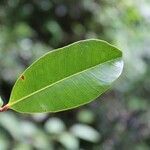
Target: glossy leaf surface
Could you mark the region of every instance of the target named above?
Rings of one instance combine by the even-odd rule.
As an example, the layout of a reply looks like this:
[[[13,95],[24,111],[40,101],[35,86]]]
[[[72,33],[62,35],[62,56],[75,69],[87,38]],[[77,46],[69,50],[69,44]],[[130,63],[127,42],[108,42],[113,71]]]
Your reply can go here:
[[[119,77],[123,69],[122,52],[113,46],[104,41],[92,39],[90,40],[86,40],[80,41],[70,45],[50,52],[45,55],[32,64],[29,68],[26,69],[16,82],[13,88],[11,95],[10,100],[8,104],[10,108],[19,112],[31,113],[42,112],[56,112],[73,108],[77,107],[84,104],[88,103],[96,98],[108,89],[112,83]]]

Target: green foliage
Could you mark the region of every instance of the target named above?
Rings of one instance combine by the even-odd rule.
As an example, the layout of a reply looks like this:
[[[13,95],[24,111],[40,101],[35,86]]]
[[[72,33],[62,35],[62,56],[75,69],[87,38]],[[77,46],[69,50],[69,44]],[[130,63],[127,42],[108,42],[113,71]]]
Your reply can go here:
[[[123,69],[122,54],[118,49],[105,42],[100,40],[95,40],[94,39],[90,40],[80,41],[65,47],[56,50],[46,54],[30,66],[19,78],[14,86],[8,105],[11,109],[21,112],[31,113],[40,112],[56,112],[64,110],[73,108],[87,103],[91,101],[96,98],[108,89],[112,83],[119,77]]]
[[[41,130],[37,125],[28,121],[19,121],[18,117],[17,117],[13,114],[9,112],[7,112],[3,114],[0,114],[0,118],[1,126],[2,130],[5,130],[10,133],[13,138],[17,140],[17,142],[14,147],[14,150],[18,149],[32,149],[33,147],[36,149],[54,149],[55,146],[54,143],[57,142],[64,148],[70,150],[79,149],[79,143],[80,139],[84,140],[84,141],[92,143],[96,143],[100,140],[101,136],[98,131],[91,126],[80,123],[79,122],[67,128],[67,126],[63,121],[63,120],[57,117],[52,117],[45,121],[43,126],[45,127]],[[1,148],[5,149],[9,148],[11,143],[7,141],[4,133],[2,132],[0,137]],[[38,117],[39,124],[43,122],[43,118],[40,116],[44,114],[34,114],[33,118],[33,122],[37,120]],[[7,122],[11,121],[11,124]],[[30,141],[30,144],[26,144],[29,143]],[[85,110],[88,111],[90,110]]]

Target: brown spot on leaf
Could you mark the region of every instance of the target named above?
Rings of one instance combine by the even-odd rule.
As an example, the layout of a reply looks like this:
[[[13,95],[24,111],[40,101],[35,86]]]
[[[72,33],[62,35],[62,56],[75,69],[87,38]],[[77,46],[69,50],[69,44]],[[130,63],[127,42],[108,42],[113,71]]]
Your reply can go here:
[[[22,80],[25,80],[25,76],[23,74],[21,77]]]

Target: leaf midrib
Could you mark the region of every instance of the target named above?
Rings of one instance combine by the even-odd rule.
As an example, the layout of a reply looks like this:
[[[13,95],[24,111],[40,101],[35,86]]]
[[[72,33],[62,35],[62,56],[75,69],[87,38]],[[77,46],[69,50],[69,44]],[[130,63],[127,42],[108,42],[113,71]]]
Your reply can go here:
[[[9,102],[9,107],[10,107],[16,104],[17,103],[18,103],[32,96],[45,90],[48,89],[48,88],[53,86],[67,79],[77,75],[79,74],[83,74],[82,73],[94,68],[98,66],[112,61],[113,59],[115,61],[116,60],[120,58],[121,58],[121,56],[119,57],[113,58],[109,60],[102,63],[100,63],[96,65],[92,66],[94,67],[90,67],[88,68],[73,74],[66,77],[53,83],[42,88],[26,96],[25,96],[22,98],[14,102],[10,103]]]

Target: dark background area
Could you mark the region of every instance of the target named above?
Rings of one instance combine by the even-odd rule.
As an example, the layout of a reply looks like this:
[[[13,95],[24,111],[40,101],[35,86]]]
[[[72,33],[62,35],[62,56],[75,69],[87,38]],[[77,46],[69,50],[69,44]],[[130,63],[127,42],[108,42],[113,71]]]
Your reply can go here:
[[[150,18],[150,4],[149,0],[111,0],[42,0],[0,0],[0,94],[6,103],[8,102],[11,90],[17,78],[23,70],[29,66],[32,62],[45,53],[53,49],[61,47],[73,42],[83,39],[96,38],[105,40],[117,46],[123,51],[125,64],[124,71],[122,75],[109,91],[93,102],[82,107],[67,111],[53,114],[52,113],[31,115],[21,114],[11,111],[0,113],[0,150],[30,150],[34,149],[43,150],[130,150],[149,150],[150,148],[150,83]]]

